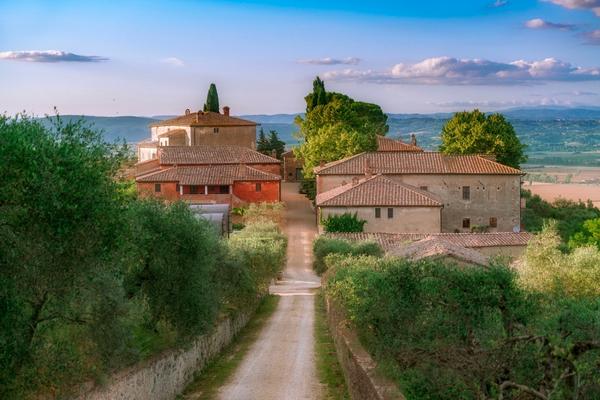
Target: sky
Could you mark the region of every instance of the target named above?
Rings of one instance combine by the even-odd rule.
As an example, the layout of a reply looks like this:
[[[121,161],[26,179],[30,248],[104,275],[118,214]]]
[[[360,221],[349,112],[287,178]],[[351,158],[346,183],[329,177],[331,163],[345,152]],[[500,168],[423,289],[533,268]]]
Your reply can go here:
[[[229,0],[225,1],[159,0],[151,1],[55,1],[0,0],[0,113],[14,114],[23,111],[36,115],[52,114],[55,106],[59,113],[115,116],[134,115],[146,116],[182,114],[185,109],[201,109],[211,82],[217,84],[221,105],[229,105],[234,115],[302,112],[305,106],[303,98],[311,89],[315,75],[324,79],[327,90],[343,92],[356,99],[379,104],[387,113],[418,113],[445,112],[476,108],[491,110],[529,106],[600,106],[600,0],[432,0],[410,1]]]

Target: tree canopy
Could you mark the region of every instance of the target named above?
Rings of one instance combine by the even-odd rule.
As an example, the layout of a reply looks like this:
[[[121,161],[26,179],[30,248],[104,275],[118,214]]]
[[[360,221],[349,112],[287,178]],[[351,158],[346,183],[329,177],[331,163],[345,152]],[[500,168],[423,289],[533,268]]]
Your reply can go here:
[[[269,137],[267,138],[263,129],[261,127],[259,134],[257,142],[257,151],[267,155],[272,156],[274,150],[276,158],[280,158],[285,151],[285,142],[281,141],[278,134],[276,130],[269,130]]]
[[[306,96],[306,114],[304,118],[297,117],[296,122],[299,128],[297,136],[302,143],[295,152],[297,156],[304,160],[304,177],[313,177],[313,168],[321,162],[330,162],[362,152],[376,150],[376,135],[386,135],[389,128],[387,124],[387,117],[378,105],[356,101],[344,94],[325,91],[324,83],[317,77],[313,83],[313,92]]]
[[[217,89],[215,84],[211,82],[207,95],[207,99],[205,104],[204,105],[204,111],[207,111],[219,113],[220,111],[219,101]]]
[[[519,140],[512,125],[499,113],[487,115],[476,109],[470,112],[466,111],[456,113],[442,128],[440,151],[446,154],[487,154],[496,156],[496,160],[503,164],[518,168],[522,162],[527,161],[524,152],[525,146]]]

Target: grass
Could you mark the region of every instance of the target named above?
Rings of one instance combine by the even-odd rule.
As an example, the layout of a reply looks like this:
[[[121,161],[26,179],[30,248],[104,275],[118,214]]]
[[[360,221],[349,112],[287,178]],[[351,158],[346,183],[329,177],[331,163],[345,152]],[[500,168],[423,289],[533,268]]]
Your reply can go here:
[[[317,367],[318,378],[325,388],[325,399],[330,400],[335,400],[350,399],[342,370],[337,358],[335,346],[327,324],[327,320],[325,302],[321,291],[315,297],[315,343]]]
[[[280,298],[279,296],[269,295],[262,301],[254,315],[248,323],[235,338],[231,344],[202,371],[186,389],[182,395],[178,396],[178,399],[210,400],[216,397],[219,388],[232,376],[252,345],[258,337],[265,323],[276,309]]]

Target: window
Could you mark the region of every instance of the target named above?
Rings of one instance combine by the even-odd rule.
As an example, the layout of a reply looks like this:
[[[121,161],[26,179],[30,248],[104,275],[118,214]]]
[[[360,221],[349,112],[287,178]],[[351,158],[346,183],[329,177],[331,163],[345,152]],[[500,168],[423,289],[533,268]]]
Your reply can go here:
[[[180,190],[180,186],[177,182],[176,186],[176,190],[179,194]]]
[[[190,189],[190,194],[198,194],[198,186],[196,185],[192,185],[188,188]]]
[[[219,133],[219,129],[220,128],[217,127],[213,128],[213,133]]]
[[[394,214],[394,209],[392,208],[388,208],[387,211],[387,215],[388,219],[389,219],[393,218]]]
[[[470,218],[464,218],[462,222],[462,227],[465,228],[470,228]]]
[[[381,218],[381,209],[379,208],[375,208],[375,218]]]
[[[490,217],[489,222],[489,227],[496,228],[497,226],[497,218],[495,217]]]
[[[227,185],[221,185],[220,188],[220,193],[223,194],[228,194],[229,192],[229,186]]]
[[[255,191],[257,192],[261,192],[262,188],[262,184],[260,183],[256,183],[255,187]]]
[[[422,190],[427,191],[428,190],[428,186],[420,186],[419,188]]]
[[[470,200],[470,186],[463,186],[462,189],[462,196],[463,200]]]
[[[156,183],[155,186],[155,192],[159,193],[160,191],[161,193],[161,185],[160,183]]]

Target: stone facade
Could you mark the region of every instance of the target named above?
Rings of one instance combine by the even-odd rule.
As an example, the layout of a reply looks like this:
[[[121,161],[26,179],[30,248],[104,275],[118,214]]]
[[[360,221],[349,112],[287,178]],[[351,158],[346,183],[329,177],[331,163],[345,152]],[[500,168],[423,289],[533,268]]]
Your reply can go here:
[[[386,177],[423,189],[437,196],[443,200],[442,218],[442,232],[470,232],[474,226],[487,226],[488,232],[510,232],[520,230],[520,175],[488,175],[466,174],[462,175],[444,174],[386,174]],[[352,181],[353,177],[363,178],[365,175],[317,175],[317,193],[322,193]],[[463,199],[463,187],[468,187],[468,199]],[[410,229],[404,232],[414,232]],[[464,224],[468,221],[468,227]]]
[[[437,207],[334,207],[320,207],[320,218],[324,219],[331,215],[338,215],[348,212],[353,214],[356,213],[359,219],[367,221],[364,227],[364,232],[401,233],[407,232],[416,233],[437,233],[441,232],[441,208]],[[388,208],[393,210],[390,218],[388,216]],[[380,216],[376,217],[376,208],[379,208]]]
[[[302,169],[304,164],[302,160],[295,157],[293,151],[289,151],[282,154],[283,163],[283,179],[287,181],[293,182],[302,179]]]

